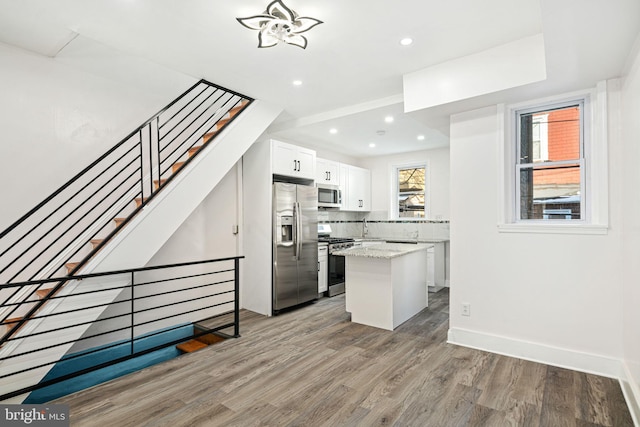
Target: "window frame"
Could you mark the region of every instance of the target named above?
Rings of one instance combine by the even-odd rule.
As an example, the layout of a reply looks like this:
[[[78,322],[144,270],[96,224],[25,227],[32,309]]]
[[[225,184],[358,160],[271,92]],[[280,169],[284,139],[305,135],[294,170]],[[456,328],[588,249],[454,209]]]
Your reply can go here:
[[[430,176],[429,177],[430,169],[428,161],[420,161],[416,162],[411,162],[400,164],[391,165],[391,195],[390,218],[391,220],[412,221],[422,221],[430,219],[430,207],[429,198],[430,192],[429,190]],[[425,168],[424,201],[424,217],[401,217],[399,210],[399,182],[398,178],[400,169],[412,169],[414,168]]]
[[[589,100],[587,96],[562,102],[554,103],[545,103],[521,109],[514,110],[512,118],[515,134],[512,142],[515,146],[515,155],[514,159],[515,167],[513,178],[514,182],[514,218],[516,223],[541,223],[548,224],[559,223],[566,224],[567,222],[584,224],[589,223],[590,216],[587,208],[588,202],[586,175],[587,137],[589,126],[584,113]],[[522,219],[521,214],[521,187],[517,184],[520,180],[520,174],[523,169],[539,170],[543,168],[534,162],[521,163],[522,156],[520,139],[521,135],[521,116],[538,112],[542,113],[565,108],[578,105],[580,122],[579,137],[579,157],[575,159],[558,161],[545,161],[544,166],[578,164],[580,168],[580,219]],[[543,150],[541,146],[541,155]]]
[[[607,234],[609,229],[608,144],[608,88],[612,83],[615,91],[615,82],[600,81],[592,90],[583,90],[561,95],[508,105],[498,103],[496,113],[497,124],[498,184],[497,228],[499,233],[569,234]],[[515,171],[517,135],[514,117],[516,111],[532,108],[543,110],[549,106],[564,103],[575,102],[580,99],[584,100],[583,118],[584,180],[584,195],[585,207],[583,219],[570,221],[534,220],[517,221],[516,213],[516,188]]]

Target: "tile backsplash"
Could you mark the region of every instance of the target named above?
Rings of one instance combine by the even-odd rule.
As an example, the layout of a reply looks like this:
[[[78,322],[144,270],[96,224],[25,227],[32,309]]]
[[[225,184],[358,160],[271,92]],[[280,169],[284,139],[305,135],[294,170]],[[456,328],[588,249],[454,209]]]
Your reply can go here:
[[[320,210],[318,214],[318,222],[331,224],[333,237],[363,237],[388,239],[392,238],[399,239],[411,239],[430,240],[449,239],[449,220],[388,220],[388,215],[386,211],[378,211],[363,213],[326,210]],[[364,225],[364,218],[367,222],[366,231]]]

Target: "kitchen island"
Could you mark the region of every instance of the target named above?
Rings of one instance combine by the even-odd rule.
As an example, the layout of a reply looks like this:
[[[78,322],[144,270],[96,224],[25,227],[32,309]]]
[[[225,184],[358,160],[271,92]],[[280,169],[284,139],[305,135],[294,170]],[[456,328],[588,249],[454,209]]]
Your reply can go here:
[[[333,253],[345,257],[345,285],[346,311],[351,313],[351,320],[356,323],[392,330],[428,306],[428,296],[426,283],[427,275],[427,266],[425,252],[432,244],[381,243],[369,246],[355,247]]]

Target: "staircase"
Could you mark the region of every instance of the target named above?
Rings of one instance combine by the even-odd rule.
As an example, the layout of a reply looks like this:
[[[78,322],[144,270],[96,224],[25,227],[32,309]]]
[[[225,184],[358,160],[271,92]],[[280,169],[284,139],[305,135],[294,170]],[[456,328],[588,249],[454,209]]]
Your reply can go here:
[[[201,327],[197,325],[194,325],[194,334],[196,338],[190,340],[180,344],[176,345],[176,348],[183,353],[191,353],[205,348],[223,341],[226,339],[225,337],[211,333],[205,333],[206,329]]]
[[[279,109],[201,80],[99,158],[11,226],[0,234],[0,285],[0,311],[0,374],[20,368],[16,355],[47,347],[47,332],[71,321],[82,297],[69,304],[63,296],[101,289],[100,300],[93,294],[81,303],[89,306],[108,303],[118,296],[118,291],[101,288],[99,282],[87,284],[72,280],[64,280],[64,276],[144,266],[164,243],[217,184],[279,113]],[[84,327],[75,328],[66,338],[71,342],[81,336],[91,322],[105,309],[101,306],[83,312]],[[46,327],[40,316],[60,313],[58,322],[47,319]],[[38,344],[20,337],[41,332]],[[45,374],[49,368],[30,372],[31,377]],[[37,282],[51,277],[62,278],[55,282]],[[58,347],[55,351],[62,357],[66,349]],[[39,359],[35,357],[27,363],[34,365]]]

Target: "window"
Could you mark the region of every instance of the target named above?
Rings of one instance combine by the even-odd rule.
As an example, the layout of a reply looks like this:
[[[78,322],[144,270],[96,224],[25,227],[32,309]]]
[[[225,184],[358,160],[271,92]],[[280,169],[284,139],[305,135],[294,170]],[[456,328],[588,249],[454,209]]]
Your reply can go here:
[[[509,106],[499,104],[497,110],[498,125],[505,133],[499,133],[497,139],[499,154],[503,162],[498,171],[499,192],[498,197],[498,231],[506,233],[578,234],[608,234],[608,207],[609,191],[608,156],[609,90],[607,81],[601,81],[594,88]],[[613,105],[614,117],[617,106]]]
[[[585,156],[583,124],[584,100],[578,100],[572,102],[516,111],[516,163],[515,167],[516,215],[517,221],[539,220],[544,221],[583,221],[585,217]]]
[[[395,167],[395,197],[392,199],[397,201],[395,208],[395,218],[402,219],[425,219],[427,210],[426,207],[426,164],[406,165]]]

